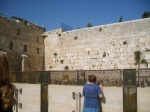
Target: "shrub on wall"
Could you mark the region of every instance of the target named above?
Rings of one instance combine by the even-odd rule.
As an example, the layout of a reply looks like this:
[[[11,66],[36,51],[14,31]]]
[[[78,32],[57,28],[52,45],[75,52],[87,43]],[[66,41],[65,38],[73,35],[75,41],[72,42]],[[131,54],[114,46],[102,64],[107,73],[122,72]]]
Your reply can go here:
[[[102,31],[102,28],[99,28],[99,31]]]
[[[57,55],[57,53],[54,53],[55,58]]]
[[[119,20],[119,22],[122,22],[123,17],[121,16]]]
[[[150,51],[150,49],[146,48],[145,47],[145,51],[148,52]]]
[[[69,70],[69,67],[67,66],[64,67],[65,70]]]
[[[106,53],[104,51],[103,56],[104,57],[106,57]]]
[[[91,23],[89,23],[88,22],[87,27],[92,27]]]
[[[141,64],[146,64],[147,66],[147,61],[144,59],[142,59],[141,62]]]
[[[144,11],[142,15],[142,18],[149,18],[150,16],[150,12],[146,11]]]
[[[140,63],[141,57],[141,52],[140,51],[136,51],[134,52],[135,56],[135,60],[137,64]]]
[[[127,42],[125,41],[124,40],[123,45],[127,45]]]
[[[48,67],[51,69],[54,67],[52,66]]]
[[[74,40],[78,39],[77,35],[75,38],[74,36]]]
[[[61,35],[62,34],[58,34],[59,38]]]
[[[64,60],[60,60],[60,64],[61,62],[63,65]]]

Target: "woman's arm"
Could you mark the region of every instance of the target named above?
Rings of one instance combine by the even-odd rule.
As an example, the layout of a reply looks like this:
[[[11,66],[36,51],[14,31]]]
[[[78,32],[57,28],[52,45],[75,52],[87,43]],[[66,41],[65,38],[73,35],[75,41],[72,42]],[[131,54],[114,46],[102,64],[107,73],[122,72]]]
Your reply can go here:
[[[104,97],[103,96],[103,86],[101,85],[99,85],[100,89],[102,93],[102,94],[99,95],[100,98]]]
[[[103,98],[103,94],[100,94],[99,97],[102,98]]]
[[[101,91],[103,91],[103,86],[101,85],[99,85]]]

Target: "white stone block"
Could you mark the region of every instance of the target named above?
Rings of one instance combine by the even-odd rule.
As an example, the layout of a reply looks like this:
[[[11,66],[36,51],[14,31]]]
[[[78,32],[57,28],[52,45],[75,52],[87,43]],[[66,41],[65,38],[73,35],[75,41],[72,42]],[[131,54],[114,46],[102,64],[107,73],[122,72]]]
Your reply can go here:
[[[89,70],[90,67],[88,66],[83,66],[83,70]]]

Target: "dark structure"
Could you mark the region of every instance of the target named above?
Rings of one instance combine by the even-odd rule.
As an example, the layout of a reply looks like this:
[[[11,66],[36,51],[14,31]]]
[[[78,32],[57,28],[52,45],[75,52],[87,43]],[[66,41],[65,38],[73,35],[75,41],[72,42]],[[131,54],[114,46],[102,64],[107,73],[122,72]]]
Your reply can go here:
[[[136,78],[137,80],[136,75],[136,70],[134,69],[124,69],[123,72],[123,112],[137,112],[137,83]]]
[[[9,19],[4,16],[0,16],[0,50],[5,52],[8,54],[11,64],[12,71],[35,71],[44,70],[44,37],[41,36],[41,35],[45,30],[45,28],[40,27],[35,24],[21,18],[15,17],[16,16],[9,17],[12,19]]]

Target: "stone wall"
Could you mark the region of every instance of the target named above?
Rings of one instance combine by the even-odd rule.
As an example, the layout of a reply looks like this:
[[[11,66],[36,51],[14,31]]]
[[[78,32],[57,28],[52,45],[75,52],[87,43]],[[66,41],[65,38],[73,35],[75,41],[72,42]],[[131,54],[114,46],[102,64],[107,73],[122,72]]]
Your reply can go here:
[[[62,70],[66,69],[73,70],[77,70],[81,69],[86,70],[112,69],[121,69],[150,68],[150,18],[141,19],[137,20],[118,23],[110,24],[81,29],[69,31],[65,31],[65,32],[60,29],[50,31],[43,33],[48,36],[44,39],[41,34],[45,31],[33,26],[21,24],[16,21],[4,17],[0,17],[0,50],[8,52],[9,59],[11,60],[12,71],[22,71],[22,53],[28,56],[25,61],[25,71],[53,70]],[[141,53],[141,60],[143,59],[147,62],[141,65],[136,64],[134,52],[139,50]]]
[[[25,71],[31,71],[44,70],[44,38],[40,35],[45,31],[42,29],[38,29],[38,27],[27,25],[21,24],[13,20],[3,17],[0,16],[0,51],[6,51],[9,57],[10,63],[11,61],[12,70],[15,71],[21,71],[22,69],[22,54],[26,55],[29,57],[24,61],[26,61],[25,66]]]
[[[142,19],[131,21],[124,22],[105,25],[76,30],[68,31],[63,32],[61,29],[45,32],[47,36],[44,41],[45,45],[45,70],[64,70],[67,65],[69,69],[69,70],[73,70],[82,69],[86,70],[101,69],[117,69],[138,68],[140,65],[140,68],[146,68],[150,66],[150,18],[145,18],[147,19]],[[136,51],[140,51],[141,53],[141,60],[144,59],[146,60],[146,64],[140,64],[139,66],[135,64],[135,62],[136,64],[134,52]]]

